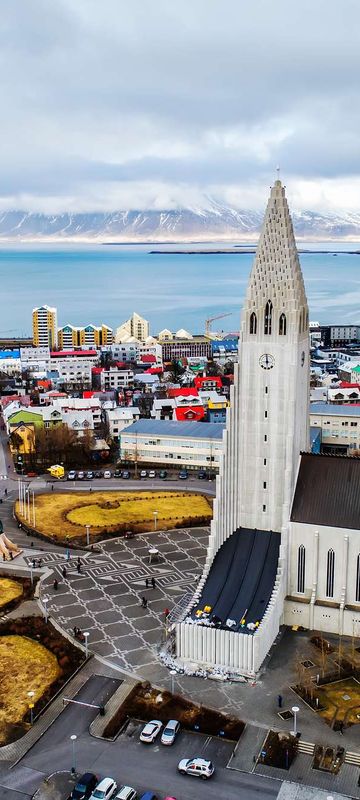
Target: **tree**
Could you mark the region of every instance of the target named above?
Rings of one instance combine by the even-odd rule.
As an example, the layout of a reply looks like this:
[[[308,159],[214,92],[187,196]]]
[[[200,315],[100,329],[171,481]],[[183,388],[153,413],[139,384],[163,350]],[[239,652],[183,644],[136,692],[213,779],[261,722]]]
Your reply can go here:
[[[171,361],[170,368],[168,371],[168,382],[173,383],[182,383],[182,379],[185,372],[185,368],[182,365],[180,361],[175,359]]]

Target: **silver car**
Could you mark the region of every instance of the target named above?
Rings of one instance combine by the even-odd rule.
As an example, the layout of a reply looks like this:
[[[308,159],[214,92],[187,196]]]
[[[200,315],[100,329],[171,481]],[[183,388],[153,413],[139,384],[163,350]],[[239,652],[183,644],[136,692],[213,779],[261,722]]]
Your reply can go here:
[[[169,720],[164,729],[162,733],[161,740],[162,745],[171,745],[173,744],[178,733],[180,729],[180,725],[179,721],[175,720]]]
[[[214,766],[211,761],[198,757],[190,759],[182,759],[178,765],[178,769],[180,773],[186,775],[190,775],[201,778],[205,780],[209,778],[213,775],[214,771]]]

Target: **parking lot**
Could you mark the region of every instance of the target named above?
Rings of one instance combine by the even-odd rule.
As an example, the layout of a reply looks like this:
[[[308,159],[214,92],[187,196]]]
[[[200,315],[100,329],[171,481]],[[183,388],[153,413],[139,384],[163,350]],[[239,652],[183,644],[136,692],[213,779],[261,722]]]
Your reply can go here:
[[[139,751],[139,758],[144,756],[144,751],[149,751],[152,758],[160,765],[163,758],[167,758],[167,764],[175,769],[181,759],[186,758],[200,757],[212,761],[216,768],[226,768],[234,749],[236,742],[199,732],[182,729],[177,736],[174,743],[171,747],[162,745],[160,741],[161,732],[153,744],[143,744],[140,740],[140,734],[145,723],[139,720],[130,720],[126,728],[117,739],[118,742],[128,741],[130,747]]]

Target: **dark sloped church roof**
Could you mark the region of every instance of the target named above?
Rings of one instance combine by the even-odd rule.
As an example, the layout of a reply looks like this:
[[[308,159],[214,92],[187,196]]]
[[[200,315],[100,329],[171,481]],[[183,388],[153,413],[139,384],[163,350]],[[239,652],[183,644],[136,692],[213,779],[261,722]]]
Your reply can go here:
[[[324,526],[329,526],[354,529],[360,529],[360,458],[325,455],[317,455],[305,453],[301,455],[301,460],[291,515],[292,521]]]

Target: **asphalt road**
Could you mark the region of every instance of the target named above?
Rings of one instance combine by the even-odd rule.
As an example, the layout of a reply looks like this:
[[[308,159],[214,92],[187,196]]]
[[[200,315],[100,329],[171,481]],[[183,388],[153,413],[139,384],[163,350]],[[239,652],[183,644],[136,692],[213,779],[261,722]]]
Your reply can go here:
[[[82,707],[68,706],[51,727],[14,769],[0,776],[1,800],[28,800],[45,775],[58,770],[70,769],[72,765],[72,745],[70,739],[71,734],[76,734],[76,767],[78,772],[93,770],[99,777],[112,776],[119,784],[126,783],[135,787],[140,794],[151,788],[161,798],[171,794],[179,800],[264,800],[276,798],[281,784],[277,781],[225,769],[232,747],[230,743],[213,738],[185,732],[181,733],[173,748],[164,748],[161,744],[143,745],[139,740],[140,726],[135,726],[135,732],[130,736],[125,732],[113,743],[89,737],[88,728],[97,711]],[[182,776],[177,772],[178,761],[182,758],[201,754],[213,760],[216,770],[214,777],[208,781]],[[76,698],[88,702],[103,703],[116,686],[117,681],[94,675],[80,691]]]

